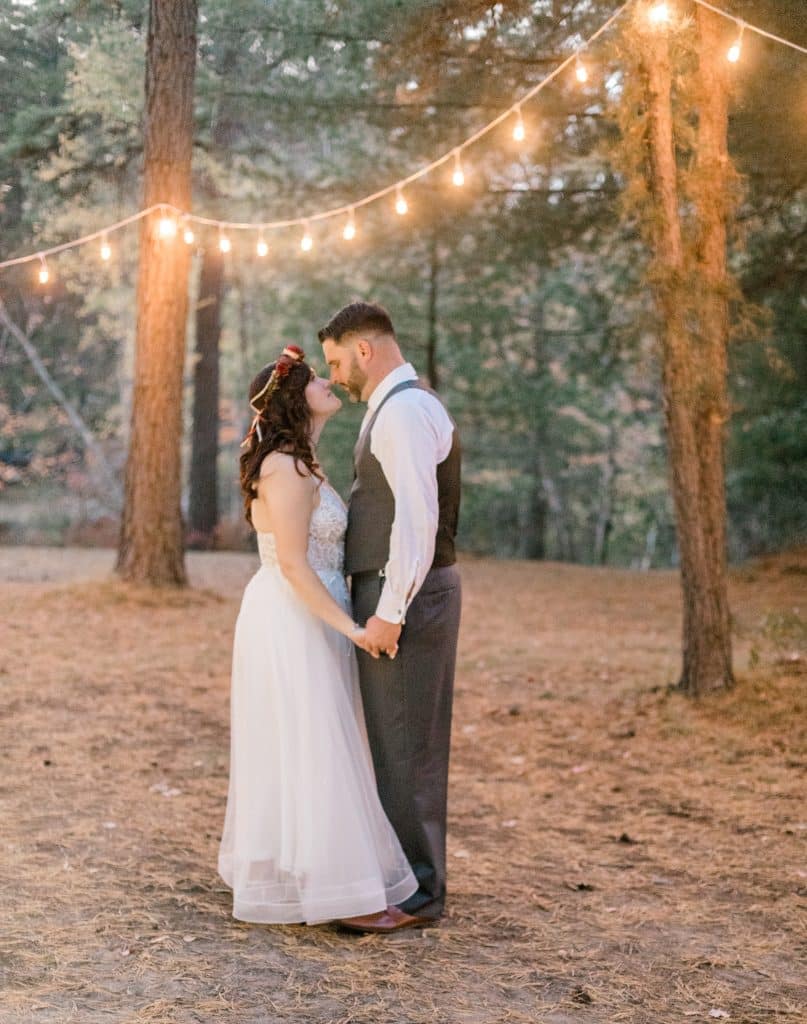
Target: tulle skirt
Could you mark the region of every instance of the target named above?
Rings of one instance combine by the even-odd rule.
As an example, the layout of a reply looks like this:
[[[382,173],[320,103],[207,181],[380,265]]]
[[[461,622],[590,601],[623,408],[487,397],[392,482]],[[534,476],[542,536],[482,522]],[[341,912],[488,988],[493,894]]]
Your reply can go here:
[[[231,694],[231,745],[229,791],[218,861],[219,874],[233,890],[233,916],[239,920],[262,923],[313,923],[374,912],[407,899],[418,885],[378,798],[362,711],[355,654],[352,643],[309,612],[277,568],[262,566],[246,587],[235,631]],[[333,596],[347,609],[350,603],[343,578],[337,573],[319,574]]]

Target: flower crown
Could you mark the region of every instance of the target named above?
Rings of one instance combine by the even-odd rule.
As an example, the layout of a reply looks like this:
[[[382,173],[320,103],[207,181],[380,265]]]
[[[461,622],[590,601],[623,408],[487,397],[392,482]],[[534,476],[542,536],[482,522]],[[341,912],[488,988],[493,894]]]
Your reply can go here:
[[[260,424],[261,416],[272,396],[290,371],[293,366],[303,362],[305,357],[304,351],[298,345],[288,345],[283,350],[277,361],[274,369],[263,388],[253,396],[249,403],[255,414],[249,432],[241,444],[242,448],[250,442],[256,433],[260,444],[263,439]],[[261,405],[256,404],[262,399]]]

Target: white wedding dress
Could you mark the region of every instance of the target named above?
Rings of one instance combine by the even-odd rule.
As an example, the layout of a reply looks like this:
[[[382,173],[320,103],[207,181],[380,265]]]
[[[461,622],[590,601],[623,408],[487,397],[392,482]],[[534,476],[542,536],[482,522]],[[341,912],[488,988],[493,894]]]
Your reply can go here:
[[[233,890],[233,917],[243,921],[263,923],[311,923],[371,913],[407,899],[418,885],[378,798],[361,705],[355,651],[351,642],[308,611],[279,570],[273,534],[258,532],[261,567],[246,587],[235,630],[231,695],[231,748],[229,790],[218,864],[219,874]],[[324,482],[311,521],[307,559],[334,598],[349,611],[349,598],[342,570],[346,509],[336,492]]]

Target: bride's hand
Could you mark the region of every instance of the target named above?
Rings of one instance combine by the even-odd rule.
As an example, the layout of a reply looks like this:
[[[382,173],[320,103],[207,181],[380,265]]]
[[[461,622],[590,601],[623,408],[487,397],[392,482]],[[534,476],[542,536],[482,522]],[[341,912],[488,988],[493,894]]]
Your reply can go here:
[[[375,658],[379,658],[379,654],[374,652],[367,644],[365,628],[353,629],[349,635],[349,639],[358,647],[368,653]]]

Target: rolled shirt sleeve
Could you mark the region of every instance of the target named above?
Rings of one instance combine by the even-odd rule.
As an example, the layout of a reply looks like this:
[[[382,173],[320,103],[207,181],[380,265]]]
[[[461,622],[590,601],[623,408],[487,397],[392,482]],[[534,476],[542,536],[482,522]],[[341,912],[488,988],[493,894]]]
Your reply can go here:
[[[448,455],[452,444],[453,424],[439,400],[424,390],[411,388],[393,397],[380,412],[374,425],[370,442],[371,452],[378,460],[394,498],[395,510],[391,531],[389,557],[384,570],[385,580],[376,611],[377,616],[390,623],[404,623],[407,607],[417,593],[430,569],[434,556],[439,514],[437,467]]]

